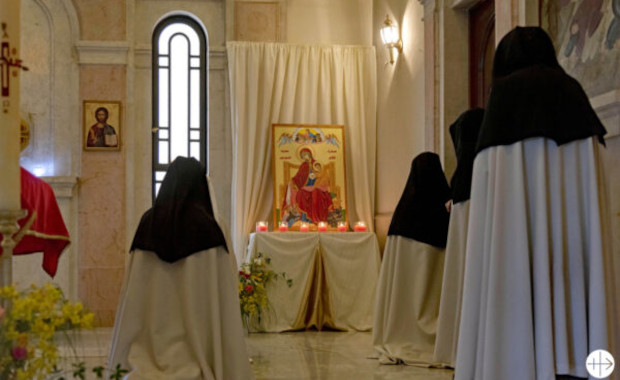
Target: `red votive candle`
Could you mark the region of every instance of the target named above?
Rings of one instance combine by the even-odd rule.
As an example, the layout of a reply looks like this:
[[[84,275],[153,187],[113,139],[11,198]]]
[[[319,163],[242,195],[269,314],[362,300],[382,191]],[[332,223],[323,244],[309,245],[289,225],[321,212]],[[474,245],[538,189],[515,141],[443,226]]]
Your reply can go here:
[[[300,231],[303,232],[307,232],[309,231],[309,227],[308,223],[304,222],[302,222],[300,226]]]
[[[359,232],[366,232],[367,228],[365,223],[361,221],[359,222],[357,222],[354,228],[354,231]]]
[[[256,232],[267,232],[268,230],[268,222],[264,221],[258,221],[256,225]]]
[[[286,222],[280,222],[279,226],[279,230],[280,232],[284,232],[288,231],[288,226]]]
[[[327,230],[327,223],[325,222],[319,222],[318,225],[318,231],[321,232],[326,232]]]

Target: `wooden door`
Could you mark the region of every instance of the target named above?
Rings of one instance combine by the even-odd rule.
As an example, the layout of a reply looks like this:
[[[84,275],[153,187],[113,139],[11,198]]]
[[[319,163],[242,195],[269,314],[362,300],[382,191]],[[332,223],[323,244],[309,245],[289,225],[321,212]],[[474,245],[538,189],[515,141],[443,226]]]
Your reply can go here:
[[[491,85],[493,57],[495,52],[495,13],[494,0],[483,0],[470,10],[469,14],[470,30],[470,36],[469,40],[470,48],[470,106],[485,108],[487,103]]]

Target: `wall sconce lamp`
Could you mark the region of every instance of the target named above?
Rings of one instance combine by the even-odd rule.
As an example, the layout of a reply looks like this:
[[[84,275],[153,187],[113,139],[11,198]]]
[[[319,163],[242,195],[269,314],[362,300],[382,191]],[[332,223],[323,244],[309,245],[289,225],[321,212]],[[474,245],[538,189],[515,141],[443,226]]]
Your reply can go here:
[[[388,48],[390,60],[389,63],[393,65],[395,61],[394,54],[394,48],[401,54],[403,49],[402,45],[402,41],[399,35],[398,28],[393,23],[388,14],[384,22],[384,26],[381,28],[380,32],[383,44]]]

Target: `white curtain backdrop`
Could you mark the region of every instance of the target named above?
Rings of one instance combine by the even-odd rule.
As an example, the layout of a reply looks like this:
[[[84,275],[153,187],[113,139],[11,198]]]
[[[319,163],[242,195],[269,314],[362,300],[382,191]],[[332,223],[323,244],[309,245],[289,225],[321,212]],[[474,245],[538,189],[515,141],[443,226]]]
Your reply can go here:
[[[341,124],[345,126],[348,217],[353,222],[363,219],[373,231],[375,188],[376,136],[376,59],[374,46],[329,46],[247,42],[228,42],[227,46],[230,84],[233,157],[231,219],[233,245],[239,263],[245,254],[249,234],[254,228],[257,220],[272,220],[273,188],[271,161],[271,127],[272,123],[293,124]]]

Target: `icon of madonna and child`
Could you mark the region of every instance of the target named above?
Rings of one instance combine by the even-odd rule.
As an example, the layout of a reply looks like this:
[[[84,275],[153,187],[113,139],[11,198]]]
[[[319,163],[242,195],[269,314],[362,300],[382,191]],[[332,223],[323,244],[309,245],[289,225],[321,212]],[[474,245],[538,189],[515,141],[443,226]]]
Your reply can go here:
[[[299,144],[299,138],[290,142],[292,146],[281,148],[280,152],[294,151],[297,164],[291,161],[286,161],[287,156],[280,159],[284,172],[281,185],[279,189],[281,198],[276,207],[280,206],[276,211],[276,223],[284,221],[291,230],[298,230],[302,222],[308,222],[311,230],[315,230],[319,222],[327,222],[328,228],[332,230],[336,229],[339,221],[345,221],[344,202],[340,193],[344,191],[344,172],[340,184],[336,182],[336,168],[344,170],[342,152],[336,144],[340,142],[334,135],[328,135],[327,139],[320,129],[305,129],[307,135],[314,133],[321,138]],[[299,128],[293,136],[302,135]],[[337,158],[342,159],[342,165],[337,165]]]

